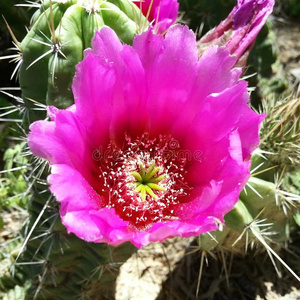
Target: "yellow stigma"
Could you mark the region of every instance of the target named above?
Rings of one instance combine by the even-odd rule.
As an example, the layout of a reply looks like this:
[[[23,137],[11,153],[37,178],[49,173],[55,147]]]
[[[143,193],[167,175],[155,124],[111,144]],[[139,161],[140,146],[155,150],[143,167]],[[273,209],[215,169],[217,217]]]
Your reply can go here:
[[[138,173],[137,171],[131,172],[131,175],[137,180],[133,183],[136,185],[135,191],[136,193],[140,193],[142,201],[146,201],[146,196],[147,194],[151,196],[152,198],[157,199],[158,197],[154,192],[154,190],[160,191],[164,191],[166,189],[165,188],[157,184],[166,177],[164,176],[166,175],[154,176],[162,169],[159,167],[155,167],[155,162],[152,162],[146,171],[145,167],[141,164],[140,166],[140,170]]]

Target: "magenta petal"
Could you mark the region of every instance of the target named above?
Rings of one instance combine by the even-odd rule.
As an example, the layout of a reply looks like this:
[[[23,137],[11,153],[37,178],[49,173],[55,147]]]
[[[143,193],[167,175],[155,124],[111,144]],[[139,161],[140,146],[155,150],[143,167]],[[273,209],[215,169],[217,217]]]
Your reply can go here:
[[[225,89],[230,87],[235,84],[238,80],[241,74],[241,69],[233,69],[236,61],[235,57],[230,55],[228,50],[225,48],[211,47],[202,55],[199,61],[198,71],[197,78],[197,82],[195,86],[195,92],[201,94],[203,99],[207,96],[212,93],[219,93]]]
[[[186,146],[193,151],[200,151],[204,154],[214,151],[215,143],[219,141],[224,137],[229,135],[233,129],[239,127],[239,133],[244,142],[246,140],[241,146],[243,150],[243,158],[245,159],[249,157],[249,153],[257,146],[259,141],[258,132],[258,128],[262,118],[250,109],[247,104],[249,101],[249,96],[247,92],[247,82],[241,81],[235,85],[227,89],[220,93],[211,94],[202,104],[201,109],[195,117],[191,126],[185,139]],[[209,139],[212,143],[206,143]],[[210,161],[212,157],[210,153]],[[250,122],[249,126],[246,125]],[[220,146],[218,149],[222,149]]]
[[[224,45],[230,52],[230,53],[236,56],[237,60],[241,58],[252,46],[257,36],[273,9],[274,4],[274,0],[238,0],[238,4],[233,9],[226,19],[219,24],[216,28],[200,39],[199,44],[201,46],[207,47],[208,44],[213,45],[211,44]],[[245,65],[243,61],[242,65]]]
[[[109,27],[104,27],[101,32],[97,32],[93,44],[94,47],[92,51],[88,51],[85,60],[77,66],[78,71],[73,84],[73,88],[78,117],[84,121],[89,135],[93,136],[92,141],[97,141],[98,144],[94,144],[95,148],[106,143],[110,129],[117,140],[119,132],[123,138],[123,133],[120,132],[120,128],[124,131],[130,131],[131,128],[138,128],[142,131],[145,123],[146,113],[144,109],[145,103],[140,101],[145,99],[144,70],[136,53],[129,47],[121,44],[116,34]],[[96,118],[87,118],[92,115]]]
[[[101,31],[97,31],[95,34],[96,38],[95,37],[92,41],[92,52],[89,51],[87,55],[93,53],[93,54],[98,56],[104,60],[110,61],[116,63],[118,62],[120,55],[120,51],[122,51],[123,46],[116,33],[108,27],[104,26]]]
[[[30,127],[30,133],[28,137],[28,144],[33,154],[37,156],[41,157],[47,160],[51,160],[55,157],[54,163],[61,161],[69,161],[68,152],[64,150],[59,140],[55,137],[54,133],[55,127],[55,123],[53,122],[38,121],[33,123]]]
[[[56,197],[57,201],[61,202],[62,205],[61,214],[65,214],[65,212],[69,212],[85,210],[97,210],[101,206],[102,202],[101,198],[80,173],[73,168],[69,166],[65,165],[53,165],[51,171],[51,175],[49,175],[48,180],[49,184],[51,185],[50,189]]]
[[[113,245],[117,245],[128,240],[129,240],[128,234],[124,234],[124,228],[126,231],[126,223],[116,216],[113,210],[109,209],[104,209],[100,211],[98,210],[83,211],[69,212],[62,216],[62,222],[66,227],[69,233],[74,233],[80,238],[90,242],[104,243],[108,243]],[[111,222],[114,222],[113,226],[112,226]]]
[[[94,241],[102,237],[101,231],[99,229],[95,224],[90,214],[90,211],[96,210],[98,211],[102,201],[98,194],[97,194],[79,172],[68,166],[64,165],[54,165],[52,168],[52,174],[47,178],[51,186],[50,189],[57,199],[61,204],[60,214],[62,219],[62,222],[66,227],[69,233],[72,232],[81,238],[90,241]],[[89,227],[89,231],[85,229]]]
[[[150,232],[149,241],[163,241],[167,238],[171,236],[179,236],[186,237],[195,236],[205,232],[210,231],[217,230],[218,226],[216,221],[217,220],[208,216],[199,216],[185,222],[179,221],[174,221],[166,223],[157,223],[153,225]]]
[[[235,184],[241,184],[239,177],[248,176],[248,173],[239,174],[239,170],[243,171],[244,167],[240,165],[243,160],[248,159],[250,151],[257,147],[259,139],[258,136],[258,129],[261,119],[261,117],[255,113],[248,107],[247,103],[249,99],[246,88],[247,86],[245,82],[241,81],[234,86],[225,90],[221,93],[209,96],[202,104],[202,108],[194,119],[185,136],[184,147],[190,150],[192,154],[201,154],[198,161],[193,164],[189,167],[187,176],[188,180],[194,184],[200,183],[204,185],[208,184],[213,179],[218,181],[223,179],[221,175],[227,164],[232,161],[232,157],[237,163],[236,169],[231,164],[228,168],[229,172],[228,178],[236,178]],[[234,152],[231,149],[234,141],[237,145]],[[244,129],[244,126],[248,121],[252,125]],[[235,140],[232,136],[236,136]],[[247,142],[243,141],[247,138]],[[232,169],[232,174],[229,173]]]
[[[80,211],[76,212],[72,212],[68,213],[68,211],[65,215],[61,215],[63,225],[67,228],[68,233],[74,233],[80,238],[86,241],[90,242],[94,242],[98,240],[103,238],[103,236],[101,232],[94,222],[92,217],[88,211]]]
[[[148,236],[148,232],[138,232],[138,233],[128,230],[128,223],[123,221],[120,217],[116,215],[114,209],[109,209],[105,208],[99,211],[92,212],[93,218],[95,223],[100,229],[103,233],[103,237],[97,240],[96,242],[106,242],[115,246],[127,241],[131,241],[135,246],[140,248],[144,245],[149,243]]]
[[[200,195],[190,202],[178,207],[177,211],[177,215],[180,216],[190,216],[191,219],[198,215],[204,211],[213,203],[220,193],[222,186],[222,181],[220,182],[216,182],[215,180],[211,180],[207,185],[202,191]]]
[[[150,113],[150,127],[153,132],[168,132],[172,123],[180,114],[183,106],[189,100],[195,81],[190,79],[195,78],[197,72],[198,54],[196,47],[196,39],[194,33],[186,27],[180,26],[173,26],[167,33],[164,41],[161,36],[156,36],[150,31],[136,38],[134,42],[134,47],[139,55],[147,75],[146,81],[148,88],[148,94],[147,96],[149,105],[148,109]]]
[[[175,0],[145,0],[141,1],[137,1],[133,3],[140,7],[144,15],[148,17],[148,20],[152,25],[157,33],[161,34],[165,32],[176,20],[178,15],[179,3]]]
[[[102,237],[97,238],[96,242],[104,242],[115,245],[119,244],[128,240],[131,236],[131,234],[127,232],[128,223],[123,221],[120,217],[116,215],[114,209],[103,208],[103,209],[95,211],[90,211],[91,218],[102,234]]]
[[[28,143],[33,153],[47,160],[52,164],[65,164],[72,167],[76,170],[78,170],[92,185],[95,180],[93,172],[98,170],[98,168],[95,164],[92,154],[93,148],[86,136],[85,127],[75,118],[74,105],[68,109],[63,111],[50,108],[49,110],[55,122],[40,121],[33,123],[30,127],[30,132],[28,138]]]
[[[249,96],[247,92],[247,84],[245,81],[241,81],[237,84],[227,89],[220,93],[215,93],[207,97],[203,103],[201,109],[197,114],[190,129],[193,135],[186,135],[186,141],[190,146],[188,147],[200,147],[196,143],[195,137],[199,138],[204,141],[208,139],[214,141],[218,141],[230,133],[233,128],[238,124],[241,118],[243,118],[244,111],[252,110],[248,106]],[[206,144],[209,145],[213,147],[213,144]],[[201,149],[204,150],[202,145]]]
[[[257,114],[253,111],[249,109],[249,110],[245,111],[243,116],[240,120],[239,132],[240,132],[242,148],[243,150],[243,157],[249,159],[252,152],[256,149],[259,144],[259,127],[266,115],[264,114],[259,115]]]
[[[144,245],[149,243],[148,234],[145,232],[136,233],[128,231],[128,224],[118,217],[113,209],[104,208],[100,210],[96,210],[73,212],[68,213],[64,216],[62,216],[62,221],[69,233],[71,232],[75,234],[79,237],[87,241],[90,241],[98,243],[107,243],[116,246],[127,241],[131,241],[135,246],[140,248]],[[85,230],[88,226],[89,230]]]
[[[211,170],[216,164],[216,162],[200,162],[192,167],[194,168],[189,170],[189,173],[201,174],[201,177],[202,185],[208,185],[202,190],[202,195],[178,208],[178,214],[183,215],[196,216],[204,212],[213,215],[218,215],[223,219],[224,214],[230,211],[237,201],[239,194],[246,183],[250,175],[249,169],[251,164],[251,161],[244,161],[241,146],[241,140],[238,131],[236,130],[229,135],[229,146],[227,146],[225,151],[229,151],[229,155],[223,154],[223,160],[215,170]],[[209,182],[210,178],[215,178]],[[207,171],[205,176],[202,175]],[[206,179],[208,182],[204,183]]]
[[[223,48],[211,47],[201,57],[198,63],[196,75],[196,79],[192,88],[190,96],[185,106],[183,106],[183,111],[178,115],[177,122],[175,123],[172,131],[175,135],[184,137],[191,123],[201,107],[200,112],[204,110],[201,105],[208,95],[215,95],[231,87],[236,84],[241,74],[241,69],[232,69],[235,63],[236,59],[229,54],[228,50]]]
[[[255,41],[256,37],[265,23],[268,17],[271,13],[274,5],[274,0],[239,0],[238,4],[238,8],[236,12],[233,16],[233,23],[235,32],[233,38],[228,43],[228,48],[231,49],[231,54],[233,50],[237,57],[241,57],[248,47]]]
[[[51,113],[52,117],[59,122],[54,122],[40,121],[33,123],[30,127],[30,133],[28,139],[28,143],[34,154],[46,159],[53,163],[65,163],[70,165],[74,164],[70,156],[70,152],[66,148],[67,144],[71,148],[76,145],[76,147],[80,152],[84,151],[85,146],[78,128],[73,117],[72,113],[65,112],[60,115],[59,110],[55,109],[55,115],[53,114],[54,110],[52,108]],[[59,126],[56,125],[59,123]]]

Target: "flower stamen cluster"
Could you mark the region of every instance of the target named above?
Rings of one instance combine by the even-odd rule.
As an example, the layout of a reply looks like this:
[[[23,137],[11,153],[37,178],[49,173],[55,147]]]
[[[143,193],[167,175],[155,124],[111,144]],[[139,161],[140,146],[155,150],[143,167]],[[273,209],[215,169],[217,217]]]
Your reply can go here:
[[[189,189],[184,180],[186,158],[181,157],[179,149],[172,149],[169,147],[175,141],[171,137],[161,136],[158,138],[148,139],[148,134],[144,134],[141,138],[137,138],[134,142],[127,136],[126,143],[121,148],[112,142],[109,145],[105,155],[100,162],[100,179],[104,187],[102,191],[106,199],[105,207],[116,208],[117,213],[124,219],[128,221],[135,227],[139,228],[147,226],[156,221],[164,221],[168,219],[174,219],[174,208],[179,204],[182,197],[187,195]]]
[[[161,175],[154,177],[161,169],[160,167],[155,167],[155,160],[149,167],[147,171],[143,164],[140,165],[140,172],[135,171],[130,174],[133,175],[136,180],[135,185],[136,185],[135,192],[140,192],[141,194],[142,201],[146,201],[146,196],[147,194],[151,196],[152,198],[156,199],[159,197],[152,191],[155,190],[159,191],[163,191],[167,190],[163,187],[157,184],[158,183],[165,178],[165,175]]]

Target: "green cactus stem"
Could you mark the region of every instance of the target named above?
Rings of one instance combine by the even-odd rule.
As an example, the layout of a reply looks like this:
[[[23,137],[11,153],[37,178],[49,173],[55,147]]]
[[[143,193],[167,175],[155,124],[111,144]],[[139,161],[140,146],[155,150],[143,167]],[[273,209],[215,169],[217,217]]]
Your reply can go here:
[[[140,24],[148,24],[148,21],[140,13],[139,8],[129,0],[115,0],[105,1],[101,0],[93,1],[52,1],[46,0],[41,3],[40,9],[33,16],[30,30],[26,36],[20,44],[20,48],[22,55],[22,63],[20,68],[19,77],[20,85],[22,92],[22,97],[28,110],[25,122],[27,125],[38,119],[45,118],[45,112],[37,108],[35,104],[53,105],[59,108],[65,108],[73,104],[72,83],[75,71],[75,65],[83,59],[83,51],[87,48],[91,47],[91,41],[94,35],[95,31],[106,25],[113,28],[123,43],[131,44],[134,37],[140,29]]]

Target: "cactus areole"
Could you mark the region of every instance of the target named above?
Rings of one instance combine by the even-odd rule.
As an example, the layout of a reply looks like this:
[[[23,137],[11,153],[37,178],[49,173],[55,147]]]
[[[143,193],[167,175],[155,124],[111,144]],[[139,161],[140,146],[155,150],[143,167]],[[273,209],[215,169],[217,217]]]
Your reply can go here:
[[[20,69],[19,78],[23,98],[29,110],[29,119],[25,121],[27,123],[44,117],[43,112],[32,108],[36,108],[34,103],[39,103],[47,105],[53,105],[59,108],[66,108],[74,103],[71,86],[75,72],[75,65],[83,59],[83,51],[91,46],[91,41],[96,31],[106,25],[112,28],[123,43],[132,44],[133,38],[138,32],[146,29],[149,24],[146,18],[141,13],[139,8],[130,0],[95,0],[77,1],[73,0],[65,1],[45,1],[41,4],[40,8],[33,16],[30,30],[21,43],[21,47],[23,62]]]
[[[226,48],[210,47],[199,59],[195,36],[187,27],[178,25],[170,28],[164,37],[149,30],[135,37],[132,46],[124,45],[112,29],[105,27],[98,32],[92,42],[92,49],[85,50],[85,59],[78,65],[73,84],[75,104],[64,110],[48,107],[48,113],[52,121],[37,121],[31,125],[28,143],[33,153],[48,160],[52,167],[48,180],[52,192],[61,204],[60,213],[62,220],[68,231],[87,241],[104,242],[114,245],[129,241],[139,248],[152,241],[161,241],[171,236],[177,235],[186,237],[217,229],[225,214],[232,209],[238,200],[239,194],[249,177],[250,162],[249,157],[258,144],[258,127],[263,118],[248,107],[247,82],[240,80],[241,70],[233,67],[237,60]]]

